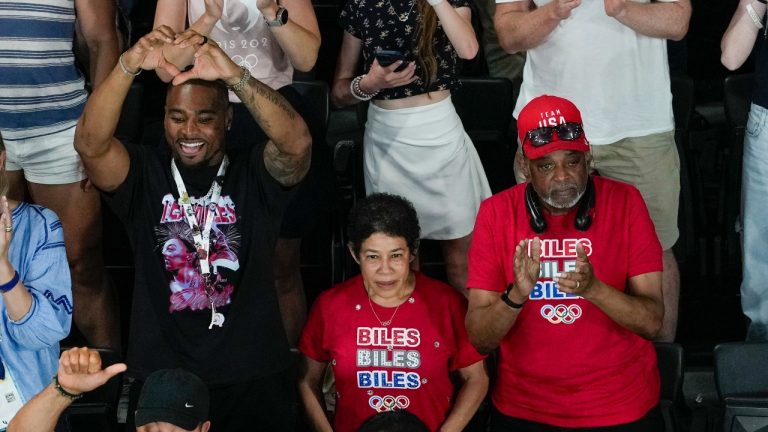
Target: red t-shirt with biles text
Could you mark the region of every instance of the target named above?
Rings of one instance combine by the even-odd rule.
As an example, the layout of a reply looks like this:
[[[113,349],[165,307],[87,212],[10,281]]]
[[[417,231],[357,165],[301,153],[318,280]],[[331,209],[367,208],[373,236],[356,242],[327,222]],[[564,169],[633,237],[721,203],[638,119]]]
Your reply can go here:
[[[518,185],[483,201],[478,215],[469,254],[469,288],[501,292],[515,279],[513,264],[515,246],[523,239],[541,238],[542,244],[541,269],[539,279],[513,326],[500,343],[497,380],[492,396],[493,403],[500,412],[508,416],[568,428],[597,427],[627,423],[640,418],[659,402],[659,379],[653,343],[619,325],[588,300],[559,291],[553,277],[575,268],[577,242],[583,245],[598,280],[624,292],[631,277],[662,270],[662,250],[643,199],[634,186],[599,177],[593,177],[596,196],[590,229],[578,231],[574,225],[576,209],[564,215],[554,216],[543,210],[548,228],[543,234],[537,234],[531,229],[525,203],[525,184]]]
[[[400,305],[399,309],[382,307],[369,301],[361,276],[356,276],[324,293],[315,302],[299,342],[299,351],[315,361],[331,364],[336,378],[336,411],[334,419],[334,430],[339,432],[356,431],[367,418],[377,413],[392,410],[405,409],[419,417],[432,430],[437,430],[447,416],[454,402],[455,390],[449,375],[452,371],[469,366],[484,359],[470,343],[464,325],[467,301],[450,286],[416,272],[415,288],[410,298]],[[388,326],[382,326],[379,320],[392,320]]]

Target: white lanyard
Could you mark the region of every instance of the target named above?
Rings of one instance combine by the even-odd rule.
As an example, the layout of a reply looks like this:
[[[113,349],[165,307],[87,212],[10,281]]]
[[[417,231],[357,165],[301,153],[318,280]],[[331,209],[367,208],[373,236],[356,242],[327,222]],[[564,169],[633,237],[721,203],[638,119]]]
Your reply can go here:
[[[173,159],[171,161],[171,169],[177,188],[179,196],[178,202],[191,229],[195,248],[200,264],[200,269],[205,285],[205,291],[210,303],[212,314],[209,329],[216,325],[222,328],[224,320],[224,316],[216,311],[212,294],[209,259],[210,239],[210,231],[217,212],[220,199],[224,175],[228,166],[228,158],[225,154],[216,176],[207,194],[203,199],[206,206],[204,228],[200,229],[191,201],[183,180]]]

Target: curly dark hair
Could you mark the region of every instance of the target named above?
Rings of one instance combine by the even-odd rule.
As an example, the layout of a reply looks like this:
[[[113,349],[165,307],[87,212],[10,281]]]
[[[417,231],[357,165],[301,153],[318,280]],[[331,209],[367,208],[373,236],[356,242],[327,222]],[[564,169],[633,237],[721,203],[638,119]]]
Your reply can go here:
[[[411,253],[415,254],[419,246],[420,234],[420,228],[417,214],[412,204],[404,198],[396,195],[384,193],[375,193],[357,203],[350,213],[347,231],[350,245],[356,256],[358,255],[363,242],[375,233],[381,233],[394,237],[404,237]]]

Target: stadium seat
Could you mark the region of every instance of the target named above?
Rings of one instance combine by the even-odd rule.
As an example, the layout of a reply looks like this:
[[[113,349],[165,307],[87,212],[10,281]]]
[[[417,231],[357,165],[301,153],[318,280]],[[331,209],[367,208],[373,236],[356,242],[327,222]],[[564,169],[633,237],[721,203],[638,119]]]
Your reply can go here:
[[[730,342],[717,345],[714,350],[715,378],[717,391],[723,408],[723,432],[768,432],[768,367],[768,342]]]
[[[665,420],[665,432],[677,432],[683,430],[682,425],[682,416],[679,408],[684,405],[682,401],[682,387],[684,374],[683,367],[683,350],[682,346],[676,343],[669,343],[655,342],[654,345],[656,350],[658,367],[660,375],[661,386],[660,393],[660,406]]]

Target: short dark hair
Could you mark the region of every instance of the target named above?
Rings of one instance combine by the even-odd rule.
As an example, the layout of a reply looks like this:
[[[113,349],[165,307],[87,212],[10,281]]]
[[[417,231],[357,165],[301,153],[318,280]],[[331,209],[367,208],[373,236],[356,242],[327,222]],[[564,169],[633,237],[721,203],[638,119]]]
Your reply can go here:
[[[405,410],[398,410],[396,411],[388,411],[370,416],[361,426],[357,432],[428,432],[429,430],[425,424],[415,415]]]
[[[166,97],[173,88],[189,85],[194,85],[206,87],[216,90],[216,100],[220,105],[222,109],[227,109],[229,102],[228,91],[224,82],[220,80],[211,81],[199,79],[191,79],[179,85],[168,84],[167,88]]]
[[[417,214],[412,204],[404,198],[399,196],[385,193],[375,193],[357,203],[350,213],[347,231],[350,244],[355,254],[359,254],[363,242],[375,233],[381,233],[394,237],[404,237],[411,252],[415,253],[419,246],[420,228]]]

